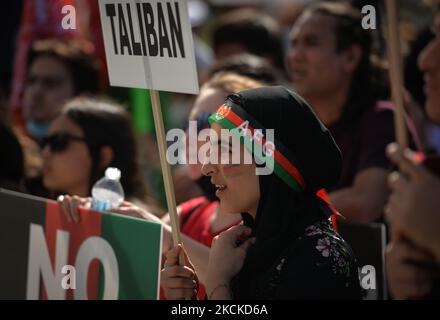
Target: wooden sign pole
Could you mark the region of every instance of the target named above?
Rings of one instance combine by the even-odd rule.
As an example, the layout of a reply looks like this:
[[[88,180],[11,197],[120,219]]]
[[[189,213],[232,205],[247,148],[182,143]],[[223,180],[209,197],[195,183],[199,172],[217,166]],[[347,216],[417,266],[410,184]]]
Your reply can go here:
[[[403,101],[403,91],[402,62],[400,52],[400,46],[398,34],[396,5],[395,0],[386,0],[387,23],[388,37],[387,41],[388,47],[389,73],[392,92],[392,98],[395,106],[394,110],[395,132],[396,140],[399,146],[404,149],[408,147],[407,134],[405,122],[405,113]]]
[[[160,160],[162,171],[167,203],[172,229],[172,234],[174,246],[182,243],[179,225],[179,219],[177,213],[175,195],[174,186],[171,173],[171,169],[166,157],[167,145],[163,119],[159,94],[157,90],[149,90],[151,98],[154,121],[157,139]],[[180,259],[180,264],[184,265],[183,257],[181,254]]]

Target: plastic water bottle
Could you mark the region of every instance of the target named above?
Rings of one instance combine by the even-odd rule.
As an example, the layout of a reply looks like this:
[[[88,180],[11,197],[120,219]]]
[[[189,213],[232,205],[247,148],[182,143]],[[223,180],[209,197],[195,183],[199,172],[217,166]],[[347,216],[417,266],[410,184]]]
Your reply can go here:
[[[124,199],[124,191],[120,182],[121,173],[119,169],[110,167],[105,170],[105,176],[99,180],[95,183],[92,189],[92,209],[99,211],[104,211],[109,210],[113,208],[118,208]]]

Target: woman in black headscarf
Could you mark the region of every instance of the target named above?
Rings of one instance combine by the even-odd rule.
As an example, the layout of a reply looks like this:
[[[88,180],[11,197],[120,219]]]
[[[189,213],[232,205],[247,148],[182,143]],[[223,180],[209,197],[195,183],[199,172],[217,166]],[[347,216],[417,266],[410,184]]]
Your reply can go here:
[[[216,238],[211,250],[206,283],[208,299],[357,299],[361,297],[356,261],[350,248],[332,228],[329,221],[332,209],[317,193],[320,189],[327,188],[337,183],[341,169],[341,154],[329,132],[317,118],[307,103],[294,93],[282,87],[267,87],[243,91],[229,96],[223,106],[210,118],[213,131],[211,138],[211,148],[218,146],[220,157],[238,152],[220,140],[222,130],[227,129],[230,134],[241,141],[240,164],[218,164],[214,161],[205,164],[202,171],[217,188],[217,195],[225,212],[242,212],[244,226],[233,227]],[[190,264],[184,268],[175,266],[180,247],[170,252],[162,274],[165,292],[180,292],[182,298],[192,297],[194,281]],[[250,164],[243,163],[247,151],[255,160]],[[270,137],[269,129],[273,129],[274,138]]]

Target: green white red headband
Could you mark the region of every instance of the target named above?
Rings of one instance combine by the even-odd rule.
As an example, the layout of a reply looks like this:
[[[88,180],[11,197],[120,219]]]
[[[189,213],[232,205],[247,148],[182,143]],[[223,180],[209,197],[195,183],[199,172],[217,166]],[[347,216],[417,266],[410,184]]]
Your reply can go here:
[[[237,104],[227,99],[225,104],[221,105],[217,111],[210,116],[208,120],[211,125],[214,122],[220,125],[222,128],[227,129],[243,143],[248,151],[255,157],[263,156],[273,161],[266,161],[276,175],[292,188],[298,191],[303,191],[306,187],[303,177],[294,162],[292,157],[282,143],[278,141],[274,138],[273,141],[267,140],[263,132],[267,129],[262,126],[250,115],[242,108]]]

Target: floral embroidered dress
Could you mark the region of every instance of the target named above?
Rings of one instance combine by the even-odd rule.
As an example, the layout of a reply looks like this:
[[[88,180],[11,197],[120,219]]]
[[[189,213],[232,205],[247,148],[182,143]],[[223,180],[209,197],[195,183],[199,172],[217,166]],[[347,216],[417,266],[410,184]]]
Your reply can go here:
[[[294,241],[289,248],[285,250],[273,266],[255,285],[256,298],[261,299],[361,299],[361,292],[356,259],[350,247],[331,226],[330,222],[325,219],[311,225],[305,229],[303,234]]]

